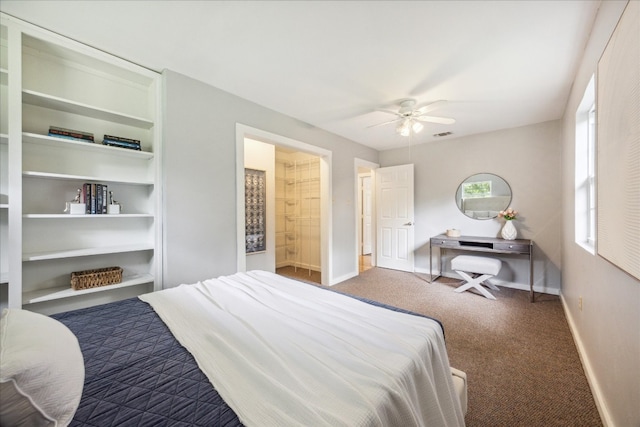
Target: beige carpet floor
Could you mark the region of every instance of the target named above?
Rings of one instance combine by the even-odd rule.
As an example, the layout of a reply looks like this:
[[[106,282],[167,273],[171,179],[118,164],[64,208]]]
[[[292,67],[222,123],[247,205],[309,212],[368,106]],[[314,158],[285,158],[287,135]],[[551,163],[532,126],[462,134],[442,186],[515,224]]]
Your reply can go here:
[[[440,279],[432,284],[427,281],[428,276],[378,268],[372,268],[351,279],[334,286],[335,290],[372,299],[439,319],[444,324],[447,349],[451,365],[466,372],[468,376],[469,408],[466,417],[467,427],[498,426],[576,426],[585,427],[602,425],[559,299],[554,295],[536,294],[536,303],[530,303],[528,292],[504,288],[499,291],[492,291],[498,301],[490,300],[472,292],[455,293],[458,282],[452,279]]]

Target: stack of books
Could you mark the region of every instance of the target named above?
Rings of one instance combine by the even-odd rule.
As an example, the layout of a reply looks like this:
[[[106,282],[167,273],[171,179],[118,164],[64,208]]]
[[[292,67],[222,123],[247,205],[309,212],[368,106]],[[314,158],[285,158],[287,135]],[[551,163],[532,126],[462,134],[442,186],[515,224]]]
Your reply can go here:
[[[69,139],[83,142],[94,143],[94,135],[91,133],[70,129],[62,128],[60,127],[50,126],[48,136]]]
[[[140,140],[131,139],[112,135],[106,135],[105,133],[104,138],[102,143],[105,145],[124,148],[136,150],[140,151],[141,147]]]
[[[108,204],[110,204],[108,188],[107,184],[88,183],[84,183],[82,190],[82,198],[81,203],[85,203],[86,207],[85,214],[107,214]]]

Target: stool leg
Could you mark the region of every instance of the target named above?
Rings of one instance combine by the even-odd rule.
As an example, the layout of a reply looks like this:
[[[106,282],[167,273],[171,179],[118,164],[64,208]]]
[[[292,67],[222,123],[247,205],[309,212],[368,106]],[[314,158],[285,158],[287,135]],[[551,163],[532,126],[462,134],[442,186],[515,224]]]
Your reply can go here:
[[[493,290],[500,291],[500,289],[495,285],[489,282],[488,279],[482,282],[485,286],[486,286]],[[494,276],[489,276],[492,277]]]
[[[456,292],[462,292],[474,288],[480,292],[484,296],[489,299],[496,300],[494,296],[481,285],[482,282],[493,276],[493,275],[486,274],[475,278],[470,277],[466,272],[462,271],[454,270],[468,282],[455,289]]]

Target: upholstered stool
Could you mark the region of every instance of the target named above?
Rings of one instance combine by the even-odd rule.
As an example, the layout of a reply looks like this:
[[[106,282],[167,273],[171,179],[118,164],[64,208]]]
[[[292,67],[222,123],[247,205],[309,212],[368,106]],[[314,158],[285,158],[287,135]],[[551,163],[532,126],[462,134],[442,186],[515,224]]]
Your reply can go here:
[[[490,299],[496,299],[491,293],[482,286],[483,282],[489,289],[498,290],[500,289],[486,280],[498,274],[501,268],[502,263],[499,259],[476,256],[460,255],[451,260],[451,268],[466,280],[463,284],[454,290],[457,292],[462,292],[474,288],[478,290],[481,294]]]

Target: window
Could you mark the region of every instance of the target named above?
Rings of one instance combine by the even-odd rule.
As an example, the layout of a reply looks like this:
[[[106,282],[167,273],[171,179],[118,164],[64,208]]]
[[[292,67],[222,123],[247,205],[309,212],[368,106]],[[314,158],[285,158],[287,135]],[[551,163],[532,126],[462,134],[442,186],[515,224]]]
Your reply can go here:
[[[589,252],[595,255],[596,225],[596,192],[595,188],[596,180],[595,174],[596,138],[596,118],[594,77],[592,76],[576,113],[575,154],[575,241]]]
[[[587,214],[587,243],[593,247],[595,244],[596,202],[595,181],[595,160],[596,138],[595,105],[594,103],[590,109],[588,115],[588,120],[587,163],[587,185],[588,189]]]
[[[462,187],[462,198],[466,199],[469,198],[482,198],[491,196],[491,181],[480,181],[476,182],[463,183]]]

